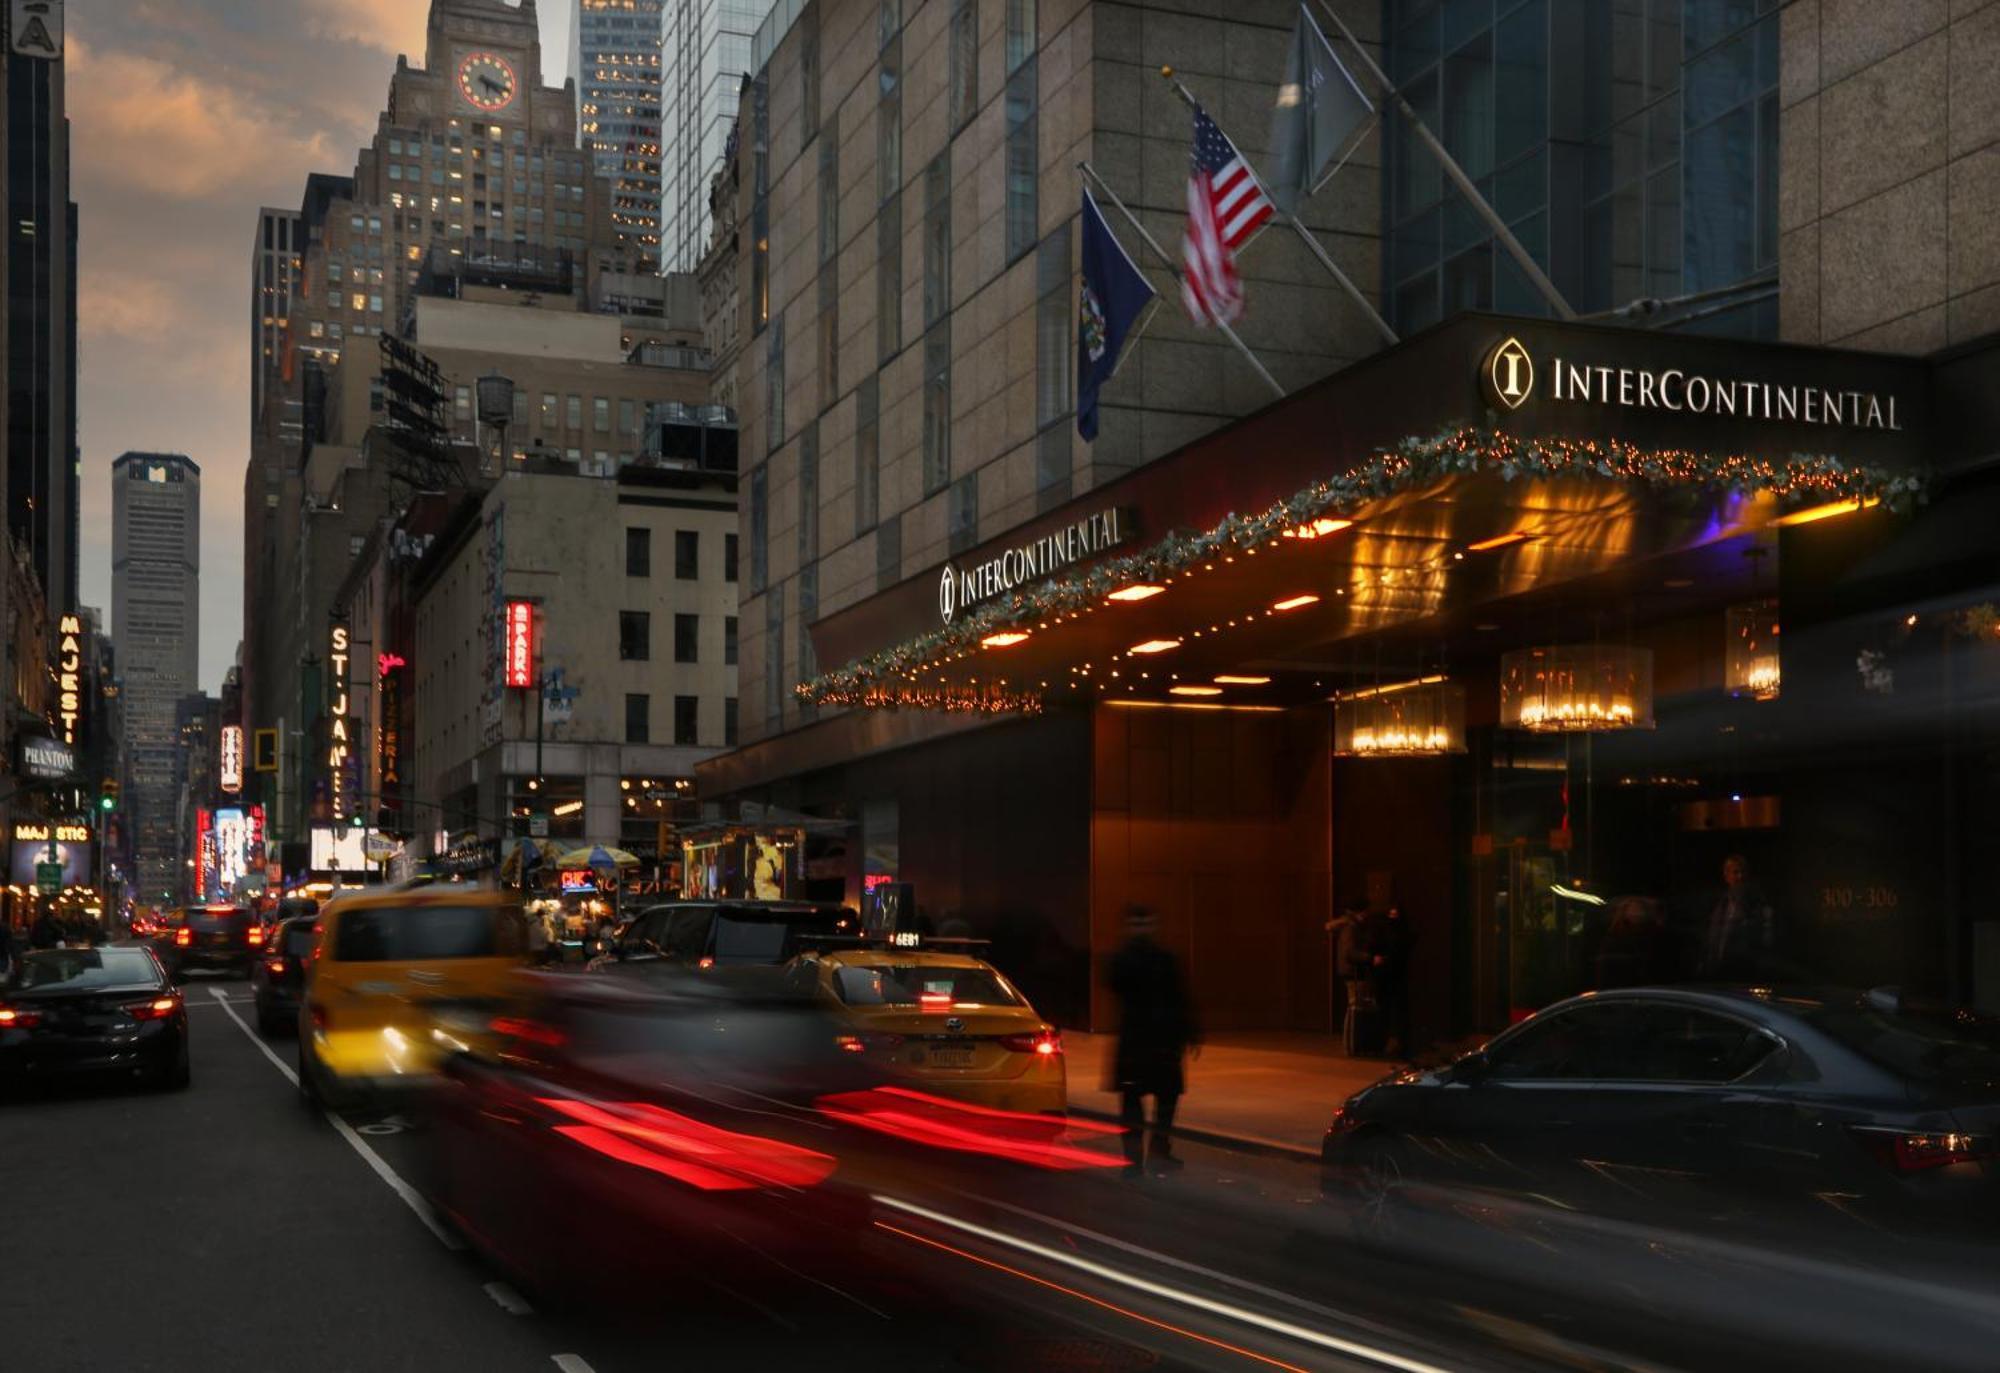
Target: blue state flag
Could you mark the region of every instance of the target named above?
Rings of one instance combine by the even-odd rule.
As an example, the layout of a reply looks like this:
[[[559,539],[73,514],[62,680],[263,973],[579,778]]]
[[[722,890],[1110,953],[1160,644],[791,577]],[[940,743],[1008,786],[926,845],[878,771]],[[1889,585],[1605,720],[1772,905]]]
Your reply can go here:
[[[1098,390],[1114,374],[1127,337],[1156,292],[1114,236],[1087,187],[1082,198],[1081,284],[1078,329],[1078,432],[1087,442],[1095,439],[1098,429]]]

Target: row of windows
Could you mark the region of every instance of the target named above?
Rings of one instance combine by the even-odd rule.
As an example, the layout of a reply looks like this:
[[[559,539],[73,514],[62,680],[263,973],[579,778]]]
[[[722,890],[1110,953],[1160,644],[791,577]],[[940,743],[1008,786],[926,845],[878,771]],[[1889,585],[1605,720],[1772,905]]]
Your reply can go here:
[[[628,527],[625,532],[625,570],[628,577],[650,577],[652,561],[651,553],[652,529],[645,527]],[[674,575],[677,580],[697,580],[700,576],[700,541],[698,531],[676,530],[674,534]],[[729,582],[737,581],[738,535],[728,532],[724,537],[724,579]]]
[[[700,697],[676,694],[673,698],[673,733],[671,742],[676,746],[701,747]],[[651,696],[644,693],[628,693],[625,697],[625,742],[639,744],[653,743],[651,724]],[[734,747],[738,742],[738,701],[736,697],[726,697],[723,702],[723,747]]]
[[[619,654],[621,661],[645,662],[651,660],[651,613],[646,611],[620,611],[619,616]],[[675,612],[673,616],[674,651],[672,660],[678,664],[694,664],[699,662],[700,615]],[[736,616],[724,616],[724,666],[736,666],[738,654],[738,622]]]

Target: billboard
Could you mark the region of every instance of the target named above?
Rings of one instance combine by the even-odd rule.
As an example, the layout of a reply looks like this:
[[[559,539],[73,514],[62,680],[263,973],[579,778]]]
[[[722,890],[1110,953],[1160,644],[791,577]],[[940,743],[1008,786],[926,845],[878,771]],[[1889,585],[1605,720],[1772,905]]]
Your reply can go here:
[[[365,873],[371,867],[366,855],[367,829],[361,826],[316,826],[311,829],[309,867],[314,872]]]
[[[93,851],[91,829],[85,825],[22,821],[13,824],[10,881],[18,886],[35,886],[37,864],[50,859],[50,847],[54,845],[54,860],[64,864],[63,885],[82,887],[91,884]]]

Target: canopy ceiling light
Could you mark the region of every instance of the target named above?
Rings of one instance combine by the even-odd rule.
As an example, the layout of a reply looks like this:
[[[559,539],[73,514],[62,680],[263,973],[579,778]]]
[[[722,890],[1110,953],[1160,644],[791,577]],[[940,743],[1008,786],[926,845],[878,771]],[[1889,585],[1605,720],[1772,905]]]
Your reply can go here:
[[[1029,637],[1028,633],[1016,631],[1003,631],[986,636],[980,641],[983,647],[991,649],[1011,646],[1024,641]]]
[[[1376,690],[1335,700],[1335,755],[1351,757],[1397,757],[1439,755],[1465,752],[1465,691],[1461,685],[1439,679],[1429,679],[1394,690]]]
[[[1726,613],[1726,643],[1725,684],[1732,695],[1763,701],[1778,698],[1781,685],[1778,604],[1775,600],[1765,600],[1727,608]]]
[[[1286,528],[1281,531],[1283,537],[1309,541],[1332,534],[1351,527],[1354,522],[1349,519],[1326,517],[1320,517],[1308,523]]]
[[[1135,584],[1123,587],[1110,593],[1109,600],[1121,602],[1135,602],[1145,600],[1162,593],[1165,587],[1154,584]]]
[[[1306,593],[1297,595],[1278,601],[1272,605],[1271,610],[1283,612],[1303,607],[1318,602],[1321,598],[1315,594]]]
[[[1591,732],[1654,727],[1652,651],[1623,645],[1573,644],[1531,648],[1502,654],[1500,678],[1500,722],[1503,726],[1544,733]]]
[[[1153,639],[1134,645],[1127,652],[1131,654],[1154,654],[1178,648],[1181,644],[1180,639]]]

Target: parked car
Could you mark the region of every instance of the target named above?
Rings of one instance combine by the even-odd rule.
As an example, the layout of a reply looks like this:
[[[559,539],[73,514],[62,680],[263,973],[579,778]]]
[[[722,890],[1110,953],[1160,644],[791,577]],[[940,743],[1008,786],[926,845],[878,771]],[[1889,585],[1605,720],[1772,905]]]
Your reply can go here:
[[[448,884],[409,890],[387,890],[335,898],[319,912],[299,1024],[299,1078],[301,1094],[311,1103],[334,1104],[363,1091],[423,1081],[447,1054],[465,1046],[485,1026],[511,975],[526,959],[525,921],[511,893]]]
[[[159,1087],[184,1088],[191,1082],[185,1003],[159,958],[147,947],[130,945],[83,949],[32,950],[21,954],[0,991],[0,1081],[47,1079],[79,1074],[117,1074],[134,1076]]]
[[[315,941],[316,914],[303,914],[280,920],[268,930],[263,948],[253,962],[250,978],[258,1028],[267,1037],[296,1030],[303,1001],[305,982]]]
[[[247,973],[252,958],[262,945],[262,926],[245,907],[221,904],[188,907],[174,912],[154,944],[176,977],[194,968]]]
[[[855,932],[855,913],[839,905],[783,901],[672,902],[647,908],[624,926],[612,948],[612,968],[633,971],[654,967],[701,971],[717,967],[785,964],[798,954],[812,936],[835,936]]]
[[[1858,992],[1648,988],[1589,994],[1550,1007],[1444,1068],[1399,1072],[1351,1097],[1334,1114],[1323,1145],[1323,1179],[1330,1194],[1374,1202],[1412,1181],[1494,1190],[1575,1210],[1635,1218],[1867,1236],[1888,1229],[1962,1228],[1989,1236],[2000,1204],[2000,1022],[1967,1012],[1915,1005],[1889,991]]]

